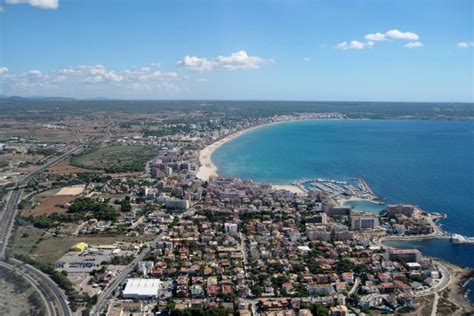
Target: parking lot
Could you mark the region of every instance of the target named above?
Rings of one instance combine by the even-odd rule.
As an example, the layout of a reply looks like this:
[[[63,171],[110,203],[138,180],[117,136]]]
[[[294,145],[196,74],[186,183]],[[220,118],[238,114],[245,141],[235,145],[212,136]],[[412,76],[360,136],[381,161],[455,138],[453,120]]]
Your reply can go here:
[[[67,253],[56,262],[55,267],[56,270],[63,270],[70,274],[87,274],[96,269],[100,269],[101,263],[105,261],[109,261],[113,255],[111,250],[99,250],[90,248],[82,252],[74,252],[72,251]]]

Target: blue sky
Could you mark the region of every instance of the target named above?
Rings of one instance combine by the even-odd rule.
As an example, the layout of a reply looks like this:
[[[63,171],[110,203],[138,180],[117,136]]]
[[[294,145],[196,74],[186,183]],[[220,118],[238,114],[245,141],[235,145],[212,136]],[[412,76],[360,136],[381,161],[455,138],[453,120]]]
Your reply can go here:
[[[473,34],[474,2],[469,0],[438,1],[434,0],[341,1],[227,1],[79,0],[0,0],[1,47],[0,52],[0,93],[6,95],[132,98],[147,99],[232,99],[406,101],[474,101],[473,64]]]

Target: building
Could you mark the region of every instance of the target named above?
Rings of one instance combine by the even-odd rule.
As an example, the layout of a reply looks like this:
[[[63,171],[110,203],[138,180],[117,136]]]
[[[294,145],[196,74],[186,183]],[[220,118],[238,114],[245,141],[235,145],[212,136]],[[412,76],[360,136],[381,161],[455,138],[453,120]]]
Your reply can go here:
[[[351,207],[343,206],[334,206],[326,211],[326,214],[331,217],[335,217],[350,216],[352,211],[352,209]]]
[[[320,284],[312,283],[307,286],[307,291],[309,295],[330,295],[334,293],[334,289],[332,285],[333,284]]]
[[[143,275],[144,276],[148,276],[154,269],[154,262],[152,261],[141,261],[139,262],[138,263],[138,269]]]
[[[348,315],[348,308],[344,305],[338,305],[330,308],[330,316],[344,316]]]
[[[71,250],[71,251],[82,252],[88,248],[88,244],[84,242],[79,242],[72,246],[70,250]]]
[[[415,211],[415,207],[412,205],[405,205],[399,204],[401,205],[387,205],[386,212],[387,210],[387,215],[391,217],[402,214],[408,217],[412,217]]]
[[[331,232],[327,231],[324,227],[322,227],[307,225],[306,230],[306,235],[308,239],[312,241],[314,240],[329,241],[331,238]]]
[[[320,213],[314,216],[310,217],[309,217],[305,219],[306,223],[310,223],[326,225],[328,222],[328,218],[327,214],[323,213]]]
[[[176,199],[167,199],[165,202],[165,204],[166,208],[177,209],[182,209],[186,210],[188,209],[190,205],[188,200]]]
[[[224,231],[229,234],[236,234],[237,232],[237,224],[235,223],[227,223],[227,221],[224,225]]]
[[[420,262],[421,260],[421,252],[417,249],[396,249],[388,248],[385,255],[387,260],[394,261],[416,262]]]
[[[127,283],[124,290],[122,294],[123,298],[130,299],[137,299],[141,300],[150,299],[157,299],[159,295],[159,291],[161,288],[161,281],[158,279],[150,279],[132,278],[127,280]]]
[[[358,230],[375,229],[378,225],[378,218],[371,214],[364,214],[362,213],[360,214],[351,215],[351,230]]]

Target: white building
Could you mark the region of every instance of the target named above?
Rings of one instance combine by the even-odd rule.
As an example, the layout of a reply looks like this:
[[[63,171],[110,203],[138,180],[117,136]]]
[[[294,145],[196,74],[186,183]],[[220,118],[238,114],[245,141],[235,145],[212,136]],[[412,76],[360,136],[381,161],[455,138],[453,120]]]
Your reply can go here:
[[[157,299],[159,295],[159,291],[161,288],[161,281],[158,279],[146,279],[132,278],[127,280],[126,286],[122,294],[123,298],[130,299]]]
[[[351,230],[358,230],[375,229],[378,225],[378,220],[374,215],[370,214],[360,214],[354,215],[355,214],[351,215]]]
[[[232,234],[236,234],[237,232],[237,224],[235,223],[227,223],[227,221],[224,225],[224,231],[227,233]]]

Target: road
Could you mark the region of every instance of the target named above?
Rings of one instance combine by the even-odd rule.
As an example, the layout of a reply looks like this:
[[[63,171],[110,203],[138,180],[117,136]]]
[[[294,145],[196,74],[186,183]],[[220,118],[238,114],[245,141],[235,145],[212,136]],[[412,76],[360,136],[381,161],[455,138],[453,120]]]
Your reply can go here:
[[[433,302],[432,313],[431,311],[431,316],[436,316],[437,312],[437,308],[439,297],[438,293],[435,293]]]
[[[0,259],[4,258],[6,248],[13,224],[17,209],[21,196],[23,188],[33,179],[33,177],[47,169],[63,161],[68,158],[73,154],[80,150],[84,146],[80,145],[73,148],[67,151],[60,156],[53,159],[18,180],[16,187],[10,192],[10,196],[3,211],[0,222]]]
[[[354,284],[350,291],[349,290],[348,296],[352,295],[355,291],[356,292],[359,286],[360,282],[361,281],[359,277],[358,276],[355,280]]]
[[[127,277],[129,273],[133,271],[138,262],[143,261],[144,257],[147,255],[148,251],[143,251],[131,262],[127,266],[124,270],[120,272],[120,274],[113,279],[113,281],[108,284],[103,290],[99,296],[96,304],[92,310],[90,315],[100,315],[107,307],[109,299],[112,298],[114,292],[119,286]],[[164,236],[165,232],[163,232],[155,238],[152,244],[153,246],[160,241],[163,236]]]
[[[53,315],[53,316],[57,315],[54,306],[49,299],[45,295],[46,291],[42,287],[41,283],[32,277],[27,274],[24,274],[22,270],[14,266],[1,261],[0,262],[0,266],[11,271],[20,276],[31,285],[31,286],[38,294],[43,303],[45,310],[47,315]]]
[[[9,239],[23,189],[36,175],[57,164],[67,159],[73,154],[83,148],[83,145],[78,145],[67,151],[58,157],[54,158],[18,180],[15,188],[11,190],[5,207],[1,215],[0,224],[0,260],[5,260],[5,252],[8,240]],[[47,275],[32,266],[23,264],[20,260],[10,259],[16,265],[22,265],[25,279],[33,279],[38,281],[37,285],[39,289],[44,290],[43,294],[48,293],[50,297],[50,303],[55,302],[59,315],[67,316],[72,315],[65,295],[55,282],[50,279]],[[51,312],[52,315],[56,315],[56,313]]]
[[[0,220],[0,259],[3,259],[4,257],[8,239],[10,235],[12,225],[14,220],[17,207],[22,191],[22,189],[16,189],[11,191],[11,192]]]
[[[441,263],[437,261],[436,260],[436,265],[439,270],[441,273],[441,279],[433,286],[427,289],[415,292],[414,291],[414,295],[419,297],[422,296],[431,295],[437,293],[438,293],[443,290],[450,284],[451,280],[451,276],[447,268]]]

